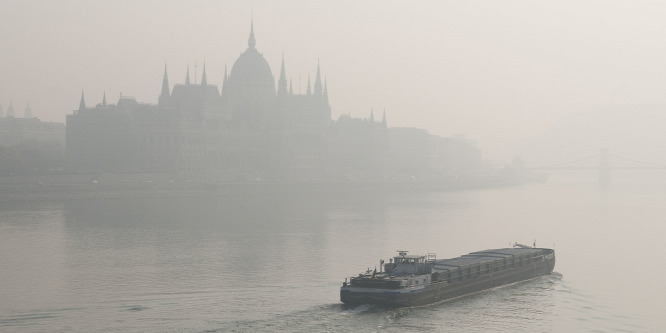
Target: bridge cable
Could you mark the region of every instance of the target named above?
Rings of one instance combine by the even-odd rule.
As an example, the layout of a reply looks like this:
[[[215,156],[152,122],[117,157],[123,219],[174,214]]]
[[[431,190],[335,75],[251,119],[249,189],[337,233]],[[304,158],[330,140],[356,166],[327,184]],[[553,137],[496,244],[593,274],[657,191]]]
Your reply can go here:
[[[544,166],[530,168],[533,169],[549,169],[563,166],[568,165],[579,162],[589,160],[600,157],[600,154],[596,154],[598,155],[595,155],[570,161]]]
[[[625,157],[610,154],[611,157],[636,163],[640,164],[653,166],[656,167],[666,168],[666,165],[658,163],[652,162],[641,161]]]

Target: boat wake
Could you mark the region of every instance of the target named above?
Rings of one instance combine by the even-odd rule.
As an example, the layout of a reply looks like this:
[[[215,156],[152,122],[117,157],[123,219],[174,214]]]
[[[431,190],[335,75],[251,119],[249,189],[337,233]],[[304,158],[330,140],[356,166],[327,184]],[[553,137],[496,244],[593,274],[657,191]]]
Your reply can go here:
[[[337,303],[316,306],[299,311],[276,315],[269,318],[253,320],[245,320],[225,322],[213,329],[206,330],[207,333],[230,332],[245,332],[250,331],[259,332],[349,332],[367,330],[374,331],[396,317],[394,310],[371,304],[364,304],[351,307]]]
[[[584,291],[573,288],[561,273],[554,272],[549,275],[472,294],[442,302],[416,307],[391,307],[369,304],[352,306],[336,303],[317,305],[302,310],[289,312],[255,320],[233,321],[215,324],[215,328],[206,332],[318,332],[393,331],[428,332],[444,330],[471,332],[487,332],[490,327],[496,332],[552,331],[555,326],[555,331],[575,330],[576,325],[582,325],[588,328],[600,324],[598,318],[602,318],[604,311],[599,310],[598,300],[590,300],[591,296]],[[604,318],[605,327],[642,331],[640,326],[627,327],[622,324],[623,318]],[[573,318],[574,322],[558,319],[563,311],[572,313],[567,316]],[[636,323],[630,318],[625,321]]]
[[[353,314],[357,314],[375,310],[377,306],[373,304],[362,304],[357,306],[349,308],[343,310],[343,313]]]

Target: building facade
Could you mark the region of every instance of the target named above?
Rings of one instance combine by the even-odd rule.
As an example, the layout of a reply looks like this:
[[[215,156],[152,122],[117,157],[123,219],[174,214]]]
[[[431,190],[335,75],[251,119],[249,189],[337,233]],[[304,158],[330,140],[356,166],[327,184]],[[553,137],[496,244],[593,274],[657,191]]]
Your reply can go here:
[[[172,178],[205,181],[317,181],[367,179],[385,179],[394,171],[391,145],[401,146],[391,139],[385,116],[379,121],[375,121],[373,112],[369,119],[353,119],[346,115],[332,121],[326,81],[322,77],[318,63],[314,86],[308,82],[306,94],[295,94],[287,80],[283,58],[277,83],[268,62],[257,49],[253,28],[251,26],[248,47],[234,63],[229,73],[225,72],[222,88],[208,83],[205,64],[200,82],[190,83],[189,69],[184,84],[175,84],[171,90],[166,65],[158,105],[143,104],[130,97],[121,97],[116,104],[107,104],[105,99],[94,107],[87,107],[83,94],[78,108],[66,117],[66,141],[68,166],[75,172],[146,172],[170,174]],[[420,147],[417,153],[426,152],[416,160],[425,162],[417,168],[428,168],[433,149]],[[479,151],[474,146],[468,146],[469,151]],[[428,138],[435,137],[423,131]]]
[[[33,116],[30,104],[26,106],[23,117],[16,117],[12,100],[10,101],[6,113],[2,112],[4,108],[0,107],[0,176],[54,172],[64,169],[65,165],[64,155],[65,147],[65,127],[63,123],[44,122]]]

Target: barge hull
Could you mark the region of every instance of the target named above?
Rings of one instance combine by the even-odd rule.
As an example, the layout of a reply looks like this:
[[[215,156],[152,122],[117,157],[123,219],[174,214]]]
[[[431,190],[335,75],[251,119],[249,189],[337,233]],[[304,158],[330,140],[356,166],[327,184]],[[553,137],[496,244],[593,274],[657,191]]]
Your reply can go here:
[[[429,304],[446,300],[513,283],[532,279],[541,276],[548,275],[553,271],[555,263],[554,251],[544,248],[545,254],[542,260],[517,267],[494,271],[461,281],[449,282],[445,280],[433,282],[416,288],[386,289],[362,288],[355,288],[350,286],[342,287],[340,293],[341,301],[346,304],[354,305],[365,304],[375,304],[393,306],[417,306]]]

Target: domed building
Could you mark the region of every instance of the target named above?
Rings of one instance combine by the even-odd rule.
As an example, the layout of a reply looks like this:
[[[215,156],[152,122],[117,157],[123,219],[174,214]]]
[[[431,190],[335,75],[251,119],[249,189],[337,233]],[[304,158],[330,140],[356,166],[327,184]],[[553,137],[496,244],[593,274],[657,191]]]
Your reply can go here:
[[[267,180],[310,180],[327,178],[326,136],[331,120],[326,87],[322,85],[319,67],[313,93],[308,84],[308,94],[298,95],[288,90],[283,58],[277,93],[274,76],[267,61],[256,48],[253,24],[251,24],[247,48],[234,63],[229,74],[225,72],[221,92],[216,85],[209,84],[204,63],[201,83],[191,83],[188,69],[184,84],[175,84],[171,90],[166,66],[157,105],[141,104],[127,96],[121,97],[116,105],[103,103],[89,109],[81,102],[80,107],[67,117],[68,135],[68,159],[73,170],[102,172],[109,171],[130,171],[170,173],[177,177],[210,181]],[[104,133],[104,138],[100,138],[99,133]],[[99,147],[114,147],[100,150]]]
[[[275,107],[275,81],[268,63],[262,54],[258,52],[252,23],[247,48],[235,62],[224,87],[227,99],[226,103],[231,112],[233,125],[254,129],[262,129],[267,126],[268,114]]]
[[[205,63],[200,82],[190,82],[189,68],[183,84],[170,85],[166,65],[157,105],[140,103],[128,96],[122,96],[116,104],[107,104],[106,97],[94,107],[86,107],[83,94],[78,109],[67,115],[66,138],[66,154],[70,169],[75,172],[141,174],[142,178],[150,174],[160,175],[170,181],[190,181],[219,182],[260,181],[276,182],[387,179],[391,173],[411,176],[436,169],[441,173],[450,168],[450,161],[459,160],[463,151],[474,158],[464,166],[468,170],[480,164],[480,152],[473,146],[453,140],[437,140],[426,131],[388,129],[385,114],[380,121],[375,121],[372,110],[369,119],[358,119],[343,115],[336,121],[332,121],[326,80],[322,78],[318,62],[313,86],[308,79],[306,94],[295,94],[287,80],[284,56],[277,82],[267,61],[257,49],[253,25],[251,24],[247,48],[234,63],[229,74],[225,71],[221,89],[208,82]]]

